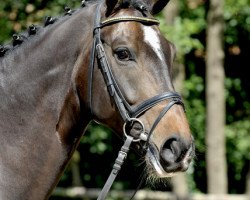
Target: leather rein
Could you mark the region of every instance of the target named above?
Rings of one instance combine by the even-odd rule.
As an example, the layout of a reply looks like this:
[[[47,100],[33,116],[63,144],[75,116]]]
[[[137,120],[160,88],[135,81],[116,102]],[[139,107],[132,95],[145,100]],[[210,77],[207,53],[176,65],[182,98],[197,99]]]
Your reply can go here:
[[[138,105],[132,106],[128,103],[121,91],[112,72],[110,65],[109,65],[101,39],[100,33],[102,28],[113,24],[122,22],[133,21],[144,24],[149,25],[159,25],[159,21],[153,18],[142,17],[128,16],[115,17],[111,18],[101,21],[101,11],[102,2],[97,7],[97,9],[94,24],[92,49],[91,51],[88,76],[88,105],[91,115],[92,113],[92,86],[94,71],[95,57],[98,61],[98,66],[102,74],[110,96],[114,101],[117,108],[124,122],[123,130],[125,141],[119,153],[109,177],[106,182],[102,190],[99,195],[97,200],[104,200],[106,197],[116,177],[120,170],[123,163],[126,158],[131,144],[134,142],[145,141],[144,148],[146,151],[148,148],[150,137],[156,127],[160,121],[171,107],[175,104],[181,104],[184,109],[184,105],[179,94],[175,92],[166,92],[155,96],[149,99],[144,101]],[[164,100],[168,100],[168,103],[164,109],[160,113],[154,122],[150,130],[147,133],[143,124],[137,117],[143,113],[156,105]],[[142,129],[141,134],[137,136],[132,136],[126,132],[128,124],[132,124],[136,122],[139,123]]]

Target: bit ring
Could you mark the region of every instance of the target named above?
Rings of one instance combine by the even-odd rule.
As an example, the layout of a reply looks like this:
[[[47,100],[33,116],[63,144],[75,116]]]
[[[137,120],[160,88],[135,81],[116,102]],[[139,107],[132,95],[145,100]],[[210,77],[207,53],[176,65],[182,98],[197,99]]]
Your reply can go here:
[[[124,123],[123,128],[123,132],[126,138],[127,136],[128,138],[128,134],[126,132],[126,127],[128,122],[130,123],[133,122],[137,122],[141,125],[142,129],[142,131],[139,136],[138,139],[133,139],[133,142],[139,142],[141,140],[145,140],[145,127],[141,120],[140,120],[136,118],[130,118],[129,121],[128,121]]]

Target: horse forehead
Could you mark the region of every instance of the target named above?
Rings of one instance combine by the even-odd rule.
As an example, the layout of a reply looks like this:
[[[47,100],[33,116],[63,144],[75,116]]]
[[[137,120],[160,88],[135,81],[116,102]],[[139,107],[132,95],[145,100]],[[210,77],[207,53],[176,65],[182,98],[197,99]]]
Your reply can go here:
[[[164,55],[162,51],[162,46],[160,40],[159,34],[159,30],[154,28],[153,26],[142,26],[144,39],[144,42],[148,44],[154,51],[158,57],[161,61],[164,61]]]
[[[150,26],[141,24],[137,22],[125,22],[127,23],[122,23],[118,25],[118,27],[113,30],[113,34],[116,39],[117,39],[117,37],[121,39],[121,37],[126,40],[126,39],[131,42],[135,44],[139,42],[143,42],[147,44],[147,48],[149,48],[153,50],[157,56],[161,61],[164,61],[164,54],[162,50],[163,46],[162,48],[160,37],[160,33],[158,29],[154,26]]]
[[[123,37],[125,39],[127,38],[129,41],[134,40],[135,40],[134,42],[141,36],[143,32],[141,27],[139,26],[138,22],[125,22],[117,24],[117,28],[116,26],[114,30],[113,28],[113,35],[116,37]]]
[[[129,41],[133,43],[138,42],[138,38],[140,38],[142,34],[142,29],[140,25],[140,23],[133,21],[130,21],[126,22],[121,22],[116,24],[112,27],[111,32],[113,36],[113,39],[121,38],[121,37],[124,39]],[[135,11],[127,9],[123,9],[125,10],[121,10],[113,17],[118,17],[131,16],[140,17]]]

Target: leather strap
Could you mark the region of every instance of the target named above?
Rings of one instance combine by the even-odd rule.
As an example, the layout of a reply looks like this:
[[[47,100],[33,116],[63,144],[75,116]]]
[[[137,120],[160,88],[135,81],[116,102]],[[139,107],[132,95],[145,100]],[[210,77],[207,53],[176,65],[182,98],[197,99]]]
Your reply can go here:
[[[105,20],[101,22],[101,28],[105,26],[106,26],[116,23],[122,22],[133,21],[147,24],[148,25],[159,25],[160,23],[157,19],[151,18],[142,17],[128,16],[121,16],[119,17],[115,17],[108,19]]]
[[[114,181],[120,170],[123,163],[127,156],[127,154],[129,151],[130,146],[133,141],[133,137],[129,136],[128,136],[125,141],[124,144],[119,152],[118,156],[115,161],[115,163],[109,177],[106,182],[99,195],[97,200],[104,200],[106,197]]]
[[[148,134],[147,139],[147,140],[144,146],[144,150],[146,150],[148,147],[150,138],[154,130],[164,116],[171,107],[176,104],[180,104],[183,105],[182,101],[179,99],[174,99],[174,100],[167,104],[167,105],[161,112],[153,124]]]
[[[96,49],[95,51],[96,43],[96,39],[95,35],[98,34],[94,32],[96,31],[100,31],[101,30],[97,29],[94,28],[93,32],[93,41],[90,56],[90,60],[88,70],[88,81],[87,99],[88,111],[91,118],[93,117],[92,104],[92,93],[93,77],[94,69],[95,57],[96,53],[95,55]],[[100,3],[97,8],[97,10],[94,21],[94,26],[95,27],[99,26],[100,17],[101,17],[100,11],[102,4],[103,3]]]
[[[181,103],[181,97],[178,93],[174,92],[167,92],[153,97],[147,100],[146,100],[132,109],[130,112],[130,113],[132,117],[136,117],[140,115],[141,114],[154,106],[159,103],[165,100],[167,100],[178,99]]]

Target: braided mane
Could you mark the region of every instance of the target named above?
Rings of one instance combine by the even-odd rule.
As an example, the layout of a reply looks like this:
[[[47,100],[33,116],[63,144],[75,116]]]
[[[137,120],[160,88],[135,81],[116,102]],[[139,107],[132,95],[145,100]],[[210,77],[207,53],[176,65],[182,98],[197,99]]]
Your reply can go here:
[[[81,4],[81,8],[76,9],[72,10],[70,7],[66,6],[64,6],[64,11],[65,11],[63,15],[56,17],[46,16],[44,20],[44,24],[42,25],[35,25],[33,24],[28,27],[27,30],[21,33],[16,33],[12,35],[12,41],[4,45],[1,45],[0,43],[0,59],[6,55],[11,53],[14,50],[20,46],[28,41],[33,37],[39,35],[42,29],[47,28],[51,25],[65,18],[65,17],[69,17],[81,9],[87,7],[88,3],[88,2],[92,3],[96,1],[94,0],[88,1],[86,2],[83,0]]]

